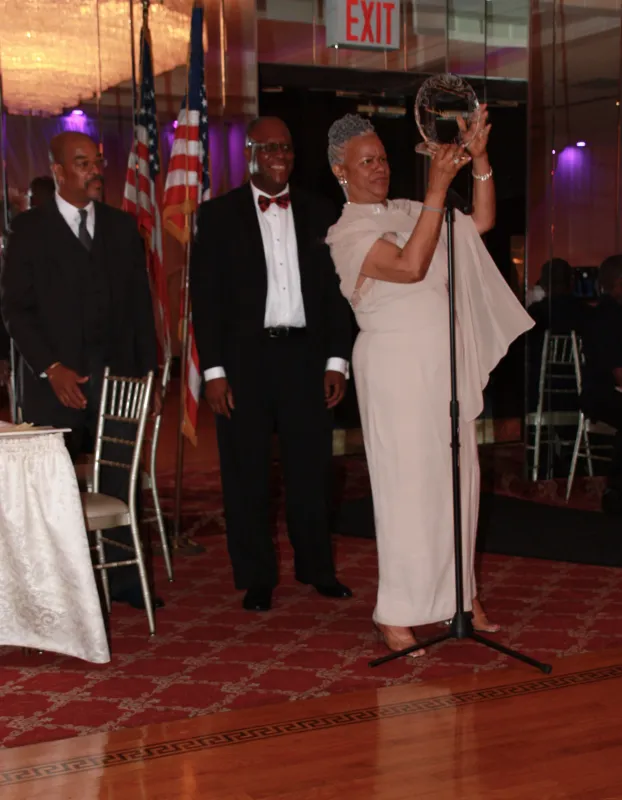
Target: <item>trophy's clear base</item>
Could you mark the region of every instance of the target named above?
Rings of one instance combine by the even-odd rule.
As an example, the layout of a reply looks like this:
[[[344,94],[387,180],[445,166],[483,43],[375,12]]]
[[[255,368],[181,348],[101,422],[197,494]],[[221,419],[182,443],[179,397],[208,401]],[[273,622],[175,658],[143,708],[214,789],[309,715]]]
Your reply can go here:
[[[415,151],[416,153],[430,157],[433,157],[435,153],[438,148],[426,142],[422,142],[415,147]]]

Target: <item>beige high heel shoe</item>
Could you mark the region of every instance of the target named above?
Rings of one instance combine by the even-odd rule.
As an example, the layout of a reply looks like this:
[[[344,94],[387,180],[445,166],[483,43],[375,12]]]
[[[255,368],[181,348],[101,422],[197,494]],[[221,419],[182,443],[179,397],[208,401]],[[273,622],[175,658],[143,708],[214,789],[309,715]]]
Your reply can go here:
[[[492,633],[496,633],[501,630],[501,626],[494,623],[490,623],[485,612],[477,597],[474,597],[472,603],[472,619],[473,629],[478,632]]]
[[[379,637],[383,642],[389,651],[396,652],[409,648],[417,644],[415,637],[410,629],[396,626],[385,625],[374,621],[374,625]],[[408,653],[408,658],[419,658],[425,655],[426,650],[422,649]]]

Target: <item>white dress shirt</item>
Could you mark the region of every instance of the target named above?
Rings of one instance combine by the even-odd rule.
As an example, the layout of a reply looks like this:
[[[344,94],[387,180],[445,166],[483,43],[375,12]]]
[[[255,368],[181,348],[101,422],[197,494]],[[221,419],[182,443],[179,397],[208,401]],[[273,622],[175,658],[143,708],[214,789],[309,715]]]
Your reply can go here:
[[[306,321],[301,288],[296,231],[291,203],[287,209],[280,208],[275,202],[265,211],[261,210],[258,203],[259,197],[263,194],[251,183],[254,203],[262,238],[267,269],[267,298],[264,322],[264,328],[282,327],[305,328]],[[283,196],[290,191],[287,187],[275,197]]]
[[[82,210],[74,206],[64,199],[56,191],[55,198],[57,207],[61,215],[75,236],[79,237],[79,228],[81,219],[79,211]],[[87,212],[87,219],[86,224],[88,232],[93,240],[95,229],[95,210],[94,203],[91,201],[85,208]],[[47,378],[47,374],[44,372],[38,377]]]
[[[291,203],[286,210],[273,202],[265,212],[260,209],[258,199],[263,194],[251,181],[251,187],[255,209],[262,238],[267,270],[267,296],[264,323],[265,328],[281,327],[302,328],[306,327],[306,321],[301,286],[296,233],[293,213]],[[349,365],[345,359],[334,357],[328,360],[326,370],[337,371],[347,375]],[[224,367],[214,367],[205,371],[204,376],[206,381],[226,377]],[[290,187],[286,187],[277,197],[288,193]]]
[[[74,206],[60,196],[57,191],[55,196],[58,209],[64,219],[76,237],[79,235],[80,215],[80,209]],[[94,238],[95,226],[95,210],[94,203],[90,202],[85,208],[87,212],[87,220],[86,224],[88,232],[92,238]]]

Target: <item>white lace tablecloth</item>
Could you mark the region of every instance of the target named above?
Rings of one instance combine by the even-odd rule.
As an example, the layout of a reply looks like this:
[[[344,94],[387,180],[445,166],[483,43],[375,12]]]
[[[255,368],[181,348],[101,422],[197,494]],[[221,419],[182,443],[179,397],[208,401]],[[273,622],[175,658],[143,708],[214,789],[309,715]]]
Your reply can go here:
[[[0,435],[0,645],[12,645],[71,655],[95,663],[105,663],[111,660],[92,566],[79,491],[73,466],[61,432],[36,434],[33,430],[32,435]]]

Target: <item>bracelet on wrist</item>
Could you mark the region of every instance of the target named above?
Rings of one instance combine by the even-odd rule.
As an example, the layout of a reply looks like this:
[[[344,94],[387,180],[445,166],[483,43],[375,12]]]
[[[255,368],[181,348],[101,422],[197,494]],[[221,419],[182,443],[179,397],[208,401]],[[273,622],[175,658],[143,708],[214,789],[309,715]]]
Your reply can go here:
[[[474,179],[482,182],[487,181],[492,178],[493,174],[492,166],[487,173],[481,174],[476,174],[475,172],[471,172]]]
[[[424,204],[422,207],[423,212],[424,211],[428,211],[443,214],[445,209],[441,208],[435,207]]]

